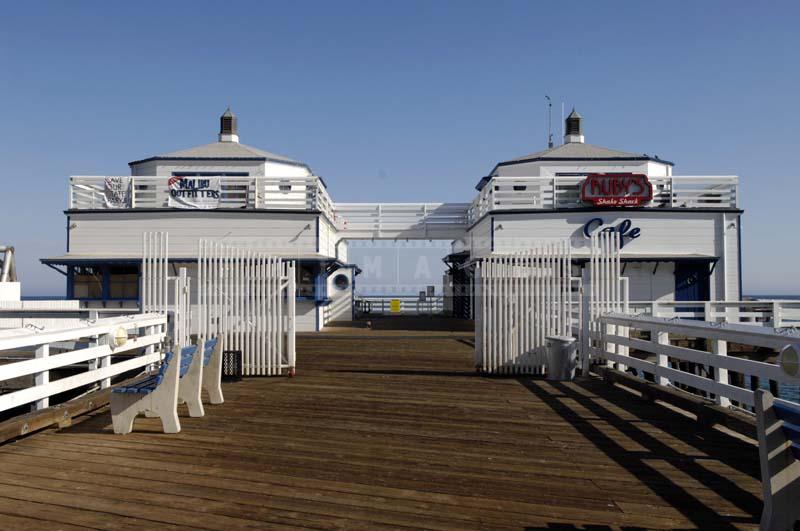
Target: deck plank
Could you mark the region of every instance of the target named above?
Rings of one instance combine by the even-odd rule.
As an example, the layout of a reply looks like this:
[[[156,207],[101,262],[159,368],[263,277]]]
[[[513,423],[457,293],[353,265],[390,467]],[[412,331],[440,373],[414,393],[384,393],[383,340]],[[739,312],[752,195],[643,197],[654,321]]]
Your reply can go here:
[[[690,419],[593,378],[555,384],[538,379],[483,377],[473,371],[471,338],[468,332],[344,330],[298,337],[298,376],[294,378],[253,378],[224,386],[226,404],[206,407],[206,418],[195,419],[182,415],[182,433],[164,436],[156,419],[138,419],[132,435],[114,436],[107,409],[79,418],[71,428],[49,430],[0,447],[0,517],[7,514],[19,528],[35,528],[37,518],[65,529],[147,527],[221,529],[257,528],[382,529],[545,529],[557,527],[756,529],[761,508],[757,450],[752,443],[715,430],[700,431]]]

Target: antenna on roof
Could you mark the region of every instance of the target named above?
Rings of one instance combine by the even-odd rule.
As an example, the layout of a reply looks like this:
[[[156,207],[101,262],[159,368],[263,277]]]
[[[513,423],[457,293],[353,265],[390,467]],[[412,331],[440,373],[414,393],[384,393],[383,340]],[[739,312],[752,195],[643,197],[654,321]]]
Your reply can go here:
[[[548,110],[548,148],[553,148],[554,146],[553,142],[552,129],[552,104],[551,99],[547,94],[545,97],[547,102]]]

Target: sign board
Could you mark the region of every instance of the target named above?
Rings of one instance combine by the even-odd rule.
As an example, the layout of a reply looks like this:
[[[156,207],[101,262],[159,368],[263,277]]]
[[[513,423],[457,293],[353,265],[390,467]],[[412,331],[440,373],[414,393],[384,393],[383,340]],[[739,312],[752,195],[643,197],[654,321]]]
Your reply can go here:
[[[419,294],[419,299],[417,299],[421,302],[425,302],[426,300],[426,292],[424,291],[420,291]]]
[[[427,296],[429,297],[433,297],[435,294],[435,286],[433,286],[429,285],[428,287],[427,285]]]
[[[197,209],[214,209],[219,207],[220,194],[220,177],[213,177],[173,176],[168,180],[169,192],[168,205],[174,208]]]
[[[106,208],[131,208],[131,176],[107,176],[104,181],[104,197]]]
[[[652,186],[646,175],[630,173],[593,173],[587,175],[581,186],[581,198],[583,202],[591,203],[595,206],[639,206],[652,200],[653,196]]]
[[[390,313],[400,313],[401,311],[401,303],[400,299],[391,299],[390,302]]]

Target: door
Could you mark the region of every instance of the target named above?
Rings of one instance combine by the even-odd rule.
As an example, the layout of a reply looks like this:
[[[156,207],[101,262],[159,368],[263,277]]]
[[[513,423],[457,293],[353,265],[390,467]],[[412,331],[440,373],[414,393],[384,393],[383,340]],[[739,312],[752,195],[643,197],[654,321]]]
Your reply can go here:
[[[675,301],[708,301],[710,297],[709,268],[708,263],[704,262],[699,263],[691,262],[675,262]]]

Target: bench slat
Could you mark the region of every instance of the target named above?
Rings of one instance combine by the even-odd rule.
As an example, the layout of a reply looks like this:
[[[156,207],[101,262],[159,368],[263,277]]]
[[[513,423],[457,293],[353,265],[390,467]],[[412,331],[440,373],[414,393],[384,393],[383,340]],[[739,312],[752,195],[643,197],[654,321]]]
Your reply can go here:
[[[777,401],[773,405],[773,410],[778,418],[784,421],[800,427],[800,404],[796,407],[789,406]]]
[[[207,367],[209,363],[217,344],[218,339],[215,338],[205,342],[204,349],[204,354],[203,365]]]

